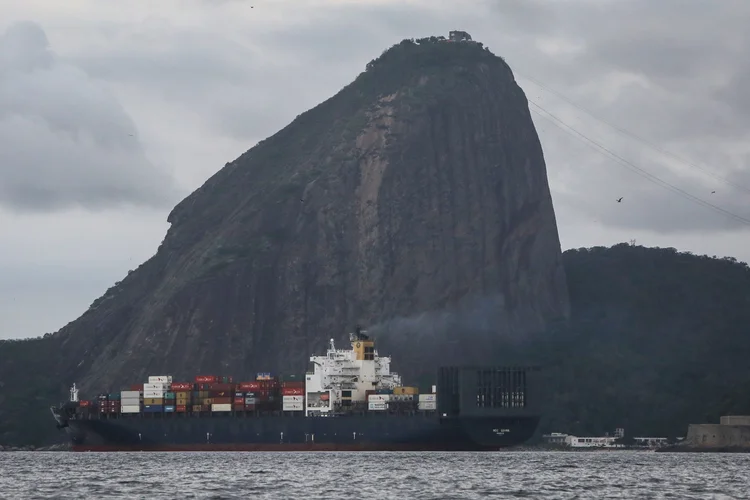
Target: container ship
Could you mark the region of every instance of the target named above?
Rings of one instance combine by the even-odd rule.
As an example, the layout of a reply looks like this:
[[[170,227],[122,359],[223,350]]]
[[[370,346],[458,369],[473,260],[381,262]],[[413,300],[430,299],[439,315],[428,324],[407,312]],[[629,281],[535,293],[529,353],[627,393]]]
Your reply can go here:
[[[391,357],[379,355],[374,342],[364,331],[357,329],[350,337],[351,349],[337,349],[332,339],[325,355],[310,357],[312,370],[296,380],[292,377],[275,377],[268,373],[258,373],[254,381],[236,382],[228,376],[198,375],[190,382],[175,381],[172,376],[149,376],[147,383],[135,385],[116,393],[100,394],[94,399],[80,399],[78,389],[73,384],[68,402],[50,408],[59,428],[68,434],[74,451],[301,451],[305,450],[420,451],[490,451],[520,444],[529,439],[537,428],[540,416],[537,367],[483,366],[438,366],[436,384],[421,393],[417,387],[402,385],[401,377],[390,369]]]

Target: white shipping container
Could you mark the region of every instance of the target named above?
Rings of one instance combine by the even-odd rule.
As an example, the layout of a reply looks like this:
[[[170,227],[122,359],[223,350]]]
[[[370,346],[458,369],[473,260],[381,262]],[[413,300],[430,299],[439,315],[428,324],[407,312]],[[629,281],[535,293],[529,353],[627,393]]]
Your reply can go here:
[[[157,383],[166,384],[171,384],[172,382],[172,376],[170,376],[164,375],[166,376],[149,376],[148,379],[148,383],[151,384],[159,384]]]
[[[144,391],[151,390],[163,390],[167,389],[168,385],[169,384],[163,383],[147,383],[145,384],[144,385]]]
[[[121,413],[138,413],[142,410],[141,409],[140,405],[123,405],[119,408],[121,409]]]
[[[425,401],[435,402],[436,400],[436,395],[434,394],[420,394],[419,397],[419,402],[427,402]]]
[[[436,392],[436,385],[432,385],[432,393],[435,394],[436,394],[437,390]]]
[[[214,412],[231,411],[232,409],[232,405],[230,404],[212,404],[211,407],[211,411]]]
[[[368,403],[368,410],[375,411],[383,411],[387,409],[387,403],[383,402],[377,402],[373,403],[372,402]]]
[[[152,390],[150,391],[144,391],[144,398],[163,398],[164,396],[164,391],[156,391]]]
[[[390,400],[391,396],[392,395],[386,394],[372,394],[368,396],[368,401],[373,402],[386,402]]]
[[[283,396],[283,400],[282,400],[284,404],[291,403],[296,403],[303,404],[304,400],[304,396]]]
[[[299,403],[284,403],[282,407],[283,412],[284,411],[302,411],[305,409],[304,408],[303,404]]]
[[[124,398],[126,399],[121,399],[121,406],[136,405],[140,404],[141,400],[138,398]]]
[[[436,402],[432,401],[426,401],[422,402],[418,402],[418,409],[421,410],[436,410]]]
[[[135,398],[139,398],[140,396],[140,391],[120,391],[121,399]]]

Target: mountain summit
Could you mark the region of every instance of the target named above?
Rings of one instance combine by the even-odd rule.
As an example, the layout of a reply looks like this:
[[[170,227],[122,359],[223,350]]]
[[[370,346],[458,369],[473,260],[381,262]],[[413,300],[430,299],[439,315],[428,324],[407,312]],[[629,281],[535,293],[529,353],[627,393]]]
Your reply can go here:
[[[297,117],[292,123],[229,163],[173,209],[168,218],[171,227],[155,255],[96,300],[84,314],[51,337],[61,391],[74,380],[86,391],[115,388],[153,373],[172,373],[179,378],[214,372],[245,376],[255,371],[303,372],[311,354],[325,349],[328,338],[340,339],[355,324],[372,325],[427,312],[464,307],[489,335],[521,335],[545,329],[551,321],[569,316],[569,304],[557,230],[541,146],[529,113],[527,101],[506,62],[456,31],[458,39],[437,37],[400,42],[366,65],[366,70],[333,97]],[[393,353],[397,368],[410,362],[412,352]],[[459,322],[453,338],[465,335]],[[491,313],[490,323],[477,316]]]

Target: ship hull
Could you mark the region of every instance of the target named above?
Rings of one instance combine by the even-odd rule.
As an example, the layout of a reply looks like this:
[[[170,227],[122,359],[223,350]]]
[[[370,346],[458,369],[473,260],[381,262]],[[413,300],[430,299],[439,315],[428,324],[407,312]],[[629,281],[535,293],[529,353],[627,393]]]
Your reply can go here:
[[[476,417],[439,418],[435,415],[368,415],[335,417],[267,416],[217,416],[161,415],[157,417],[137,415],[129,417],[69,420],[65,429],[71,438],[73,450],[78,451],[491,451],[521,444],[529,439],[536,429],[539,419],[535,417]]]

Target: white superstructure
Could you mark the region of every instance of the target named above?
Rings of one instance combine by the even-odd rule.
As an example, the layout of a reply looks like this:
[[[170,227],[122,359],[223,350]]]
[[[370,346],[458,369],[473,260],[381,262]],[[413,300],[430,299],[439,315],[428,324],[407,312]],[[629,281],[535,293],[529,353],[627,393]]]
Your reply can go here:
[[[345,409],[355,403],[365,403],[368,392],[380,389],[391,389],[401,386],[401,379],[399,375],[390,371],[391,357],[380,357],[374,347],[374,343],[362,330],[358,329],[356,333],[350,334],[351,350],[336,349],[332,338],[326,356],[310,356],[314,371],[306,374],[305,416],[326,416],[340,408]]]

